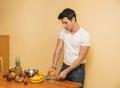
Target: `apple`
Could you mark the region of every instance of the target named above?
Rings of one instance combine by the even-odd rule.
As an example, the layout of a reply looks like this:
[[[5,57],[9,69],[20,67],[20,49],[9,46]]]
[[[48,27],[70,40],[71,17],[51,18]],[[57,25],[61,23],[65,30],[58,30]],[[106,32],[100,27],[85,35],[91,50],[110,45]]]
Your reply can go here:
[[[24,74],[23,72],[20,76],[20,77],[24,77],[25,79],[26,75],[25,72]]]
[[[7,74],[3,74],[3,76],[1,77],[6,78],[7,76]]]
[[[6,75],[7,81],[10,81],[14,79],[12,75],[9,73]]]
[[[28,81],[24,81],[24,85],[28,85]]]

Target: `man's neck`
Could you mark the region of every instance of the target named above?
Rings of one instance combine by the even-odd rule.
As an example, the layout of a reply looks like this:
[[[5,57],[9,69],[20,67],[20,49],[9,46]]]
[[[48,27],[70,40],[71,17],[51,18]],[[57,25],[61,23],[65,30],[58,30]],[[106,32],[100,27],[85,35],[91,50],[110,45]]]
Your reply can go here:
[[[75,33],[80,29],[80,25],[76,23],[73,29],[70,31],[72,35],[73,34]]]

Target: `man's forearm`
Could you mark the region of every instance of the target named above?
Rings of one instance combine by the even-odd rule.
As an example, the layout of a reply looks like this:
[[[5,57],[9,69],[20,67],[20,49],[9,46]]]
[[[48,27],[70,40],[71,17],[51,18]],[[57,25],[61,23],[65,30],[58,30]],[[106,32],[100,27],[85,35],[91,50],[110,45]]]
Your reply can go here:
[[[90,46],[82,46],[81,48],[79,57],[74,61],[72,65],[68,67],[65,71],[68,73],[72,70],[79,66],[81,63],[82,65],[82,63],[84,60],[87,54],[89,47]]]
[[[68,73],[79,66],[84,60],[84,58],[80,58],[82,59],[76,59],[72,65],[68,67],[65,71],[67,72],[65,73]]]
[[[61,49],[59,50],[60,49],[56,49],[53,57],[53,62],[52,67],[56,67],[58,62],[61,51]]]

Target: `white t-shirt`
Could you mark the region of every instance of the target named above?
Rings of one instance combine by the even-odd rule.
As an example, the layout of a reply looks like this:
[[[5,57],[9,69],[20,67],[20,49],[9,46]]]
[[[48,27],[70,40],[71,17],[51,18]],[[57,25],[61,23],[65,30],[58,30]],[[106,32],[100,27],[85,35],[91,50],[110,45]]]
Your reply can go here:
[[[80,28],[75,34],[71,34],[71,32],[66,30],[67,29],[63,29],[60,31],[59,38],[63,40],[64,44],[64,63],[68,65],[71,65],[79,56],[80,46],[90,46],[90,37],[88,33],[84,28],[80,27]],[[83,62],[84,64],[86,60],[84,60]]]

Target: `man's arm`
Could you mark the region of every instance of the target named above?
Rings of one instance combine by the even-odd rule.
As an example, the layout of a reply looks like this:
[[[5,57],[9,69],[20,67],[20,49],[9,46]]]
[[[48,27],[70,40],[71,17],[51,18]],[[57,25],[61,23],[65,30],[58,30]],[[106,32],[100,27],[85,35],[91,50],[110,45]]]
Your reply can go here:
[[[82,63],[84,60],[87,54],[89,47],[90,46],[81,46],[80,51],[80,55],[79,56],[74,62],[68,69],[66,69],[67,74],[68,73],[72,70],[79,66],[81,63],[82,65]]]
[[[81,64],[83,63],[81,62],[83,62],[86,55],[88,51],[89,47],[90,46],[81,46],[80,49],[79,53],[80,53],[79,57],[73,62],[74,63],[62,72],[60,74],[58,78],[59,79],[64,79],[69,72],[77,67]]]
[[[62,50],[63,46],[64,45],[63,40],[58,38],[56,47],[54,53],[53,60],[52,67],[56,68],[59,57]]]

